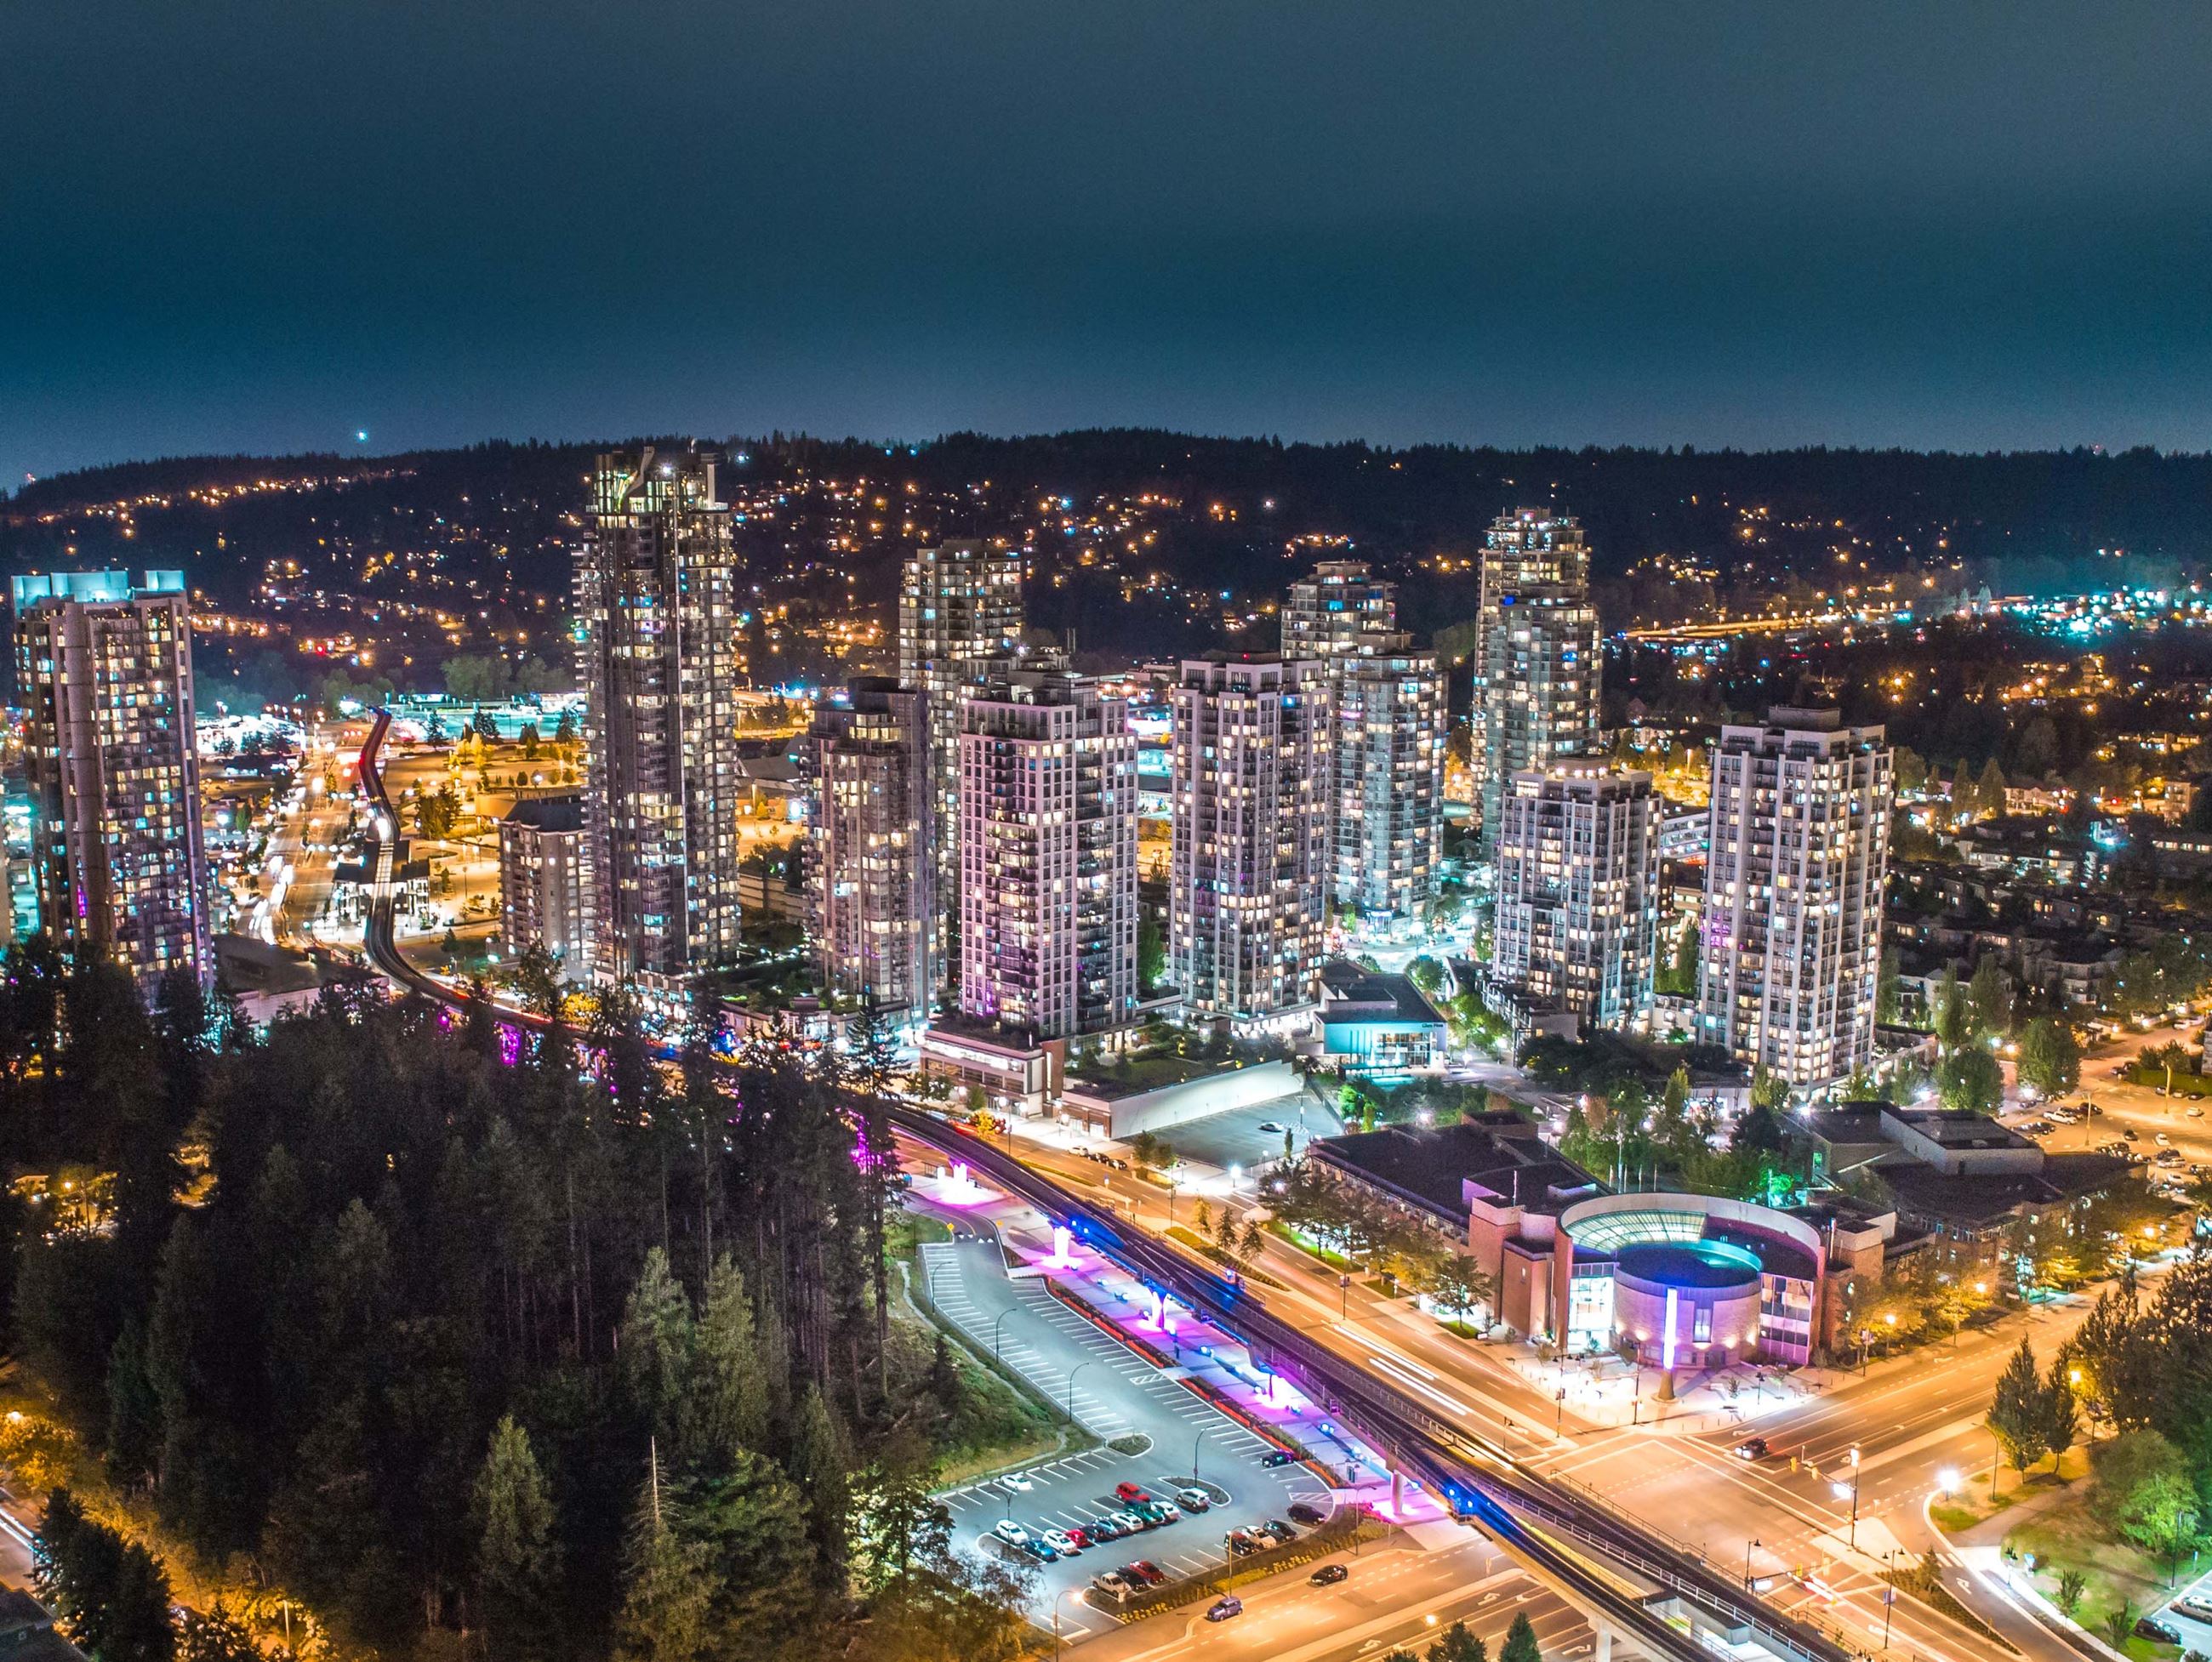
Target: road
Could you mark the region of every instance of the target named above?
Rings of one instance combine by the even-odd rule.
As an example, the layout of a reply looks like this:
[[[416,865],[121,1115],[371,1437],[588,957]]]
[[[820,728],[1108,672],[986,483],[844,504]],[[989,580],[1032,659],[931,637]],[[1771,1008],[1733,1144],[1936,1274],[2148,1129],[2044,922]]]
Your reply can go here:
[[[1224,1623],[1207,1623],[1203,1604],[1118,1629],[1085,1646],[1085,1662],[1172,1662],[1201,1653],[1210,1662],[1374,1662],[1398,1646],[1422,1653],[1445,1625],[1462,1619],[1497,1656],[1515,1615],[1528,1613],[1547,1659],[1589,1657],[1593,1648],[1592,1631],[1577,1611],[1533,1582],[1492,1544],[1471,1532],[1464,1544],[1426,1552],[1402,1541],[1370,1545],[1358,1556],[1336,1555],[1351,1572],[1345,1582],[1317,1588],[1308,1581],[1312,1565],[1239,1591],[1243,1614]]]
[[[2178,1042],[2193,1053],[2197,1049],[2200,1024],[2160,1027],[2147,1033],[2130,1032],[2085,1052],[2079,1089],[2062,1099],[2072,1104],[2087,1098],[2104,1112],[2070,1125],[2061,1125],[2039,1141],[2054,1152],[2099,1148],[2116,1138],[2124,1127],[2137,1131],[2137,1149],[2147,1156],[2157,1151],[2156,1137],[2164,1134],[2188,1162],[2212,1164],[2212,1098],[2160,1095],[2155,1089],[2134,1085],[2115,1077],[2118,1069],[2145,1048]],[[2033,1110],[2007,1113],[2005,1119],[2014,1125],[2037,1117]]]
[[[1754,1420],[1778,1457],[1753,1467],[1728,1453],[1747,1431],[1738,1425],[1684,1435],[1671,1428],[1614,1429],[1591,1424],[1528,1381],[1486,1346],[1462,1339],[1403,1301],[1384,1300],[1356,1283],[1346,1287],[1306,1254],[1272,1237],[1256,1267],[1282,1287],[1263,1289],[1271,1309],[1431,1404],[1541,1471],[1580,1482],[1668,1538],[1740,1575],[1747,1547],[1757,1577],[1803,1568],[1833,1591],[1834,1600],[1791,1582],[1777,1582],[1768,1597],[1786,1612],[1839,1624],[1875,1647],[1887,1617],[1893,1653],[1932,1662],[1978,1662],[1984,1642],[1909,1598],[1884,1607],[1881,1553],[1919,1555],[1936,1544],[1921,1513],[1942,1472],[1986,1479],[1992,1447],[1980,1425],[1996,1375],[2025,1333],[2047,1359],[2086,1313],[2087,1301],[2017,1315],[1949,1345],[1882,1362],[1801,1407],[1768,1410]],[[1121,1212],[1157,1230],[1166,1227],[1168,1198],[1155,1185],[1079,1158],[1024,1145],[1024,1158],[1073,1189],[1109,1197]],[[1860,1447],[1858,1550],[1852,1549],[1851,1499],[1832,1489],[1852,1447]],[[2065,1653],[2034,1629],[2014,1636],[1998,1611],[1984,1613],[2033,1658]],[[1986,1601],[1966,1585],[1954,1589],[1979,1613]]]

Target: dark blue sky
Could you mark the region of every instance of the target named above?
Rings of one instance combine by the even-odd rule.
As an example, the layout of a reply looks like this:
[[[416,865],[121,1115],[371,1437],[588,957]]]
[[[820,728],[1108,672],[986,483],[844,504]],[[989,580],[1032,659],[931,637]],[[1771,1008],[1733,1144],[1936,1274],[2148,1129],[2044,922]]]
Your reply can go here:
[[[1201,0],[253,0],[204,4],[0,4],[0,476],[180,450],[368,447],[671,429],[896,434],[1127,423],[1386,440],[2212,446],[2212,8],[2185,3],[1650,6]]]

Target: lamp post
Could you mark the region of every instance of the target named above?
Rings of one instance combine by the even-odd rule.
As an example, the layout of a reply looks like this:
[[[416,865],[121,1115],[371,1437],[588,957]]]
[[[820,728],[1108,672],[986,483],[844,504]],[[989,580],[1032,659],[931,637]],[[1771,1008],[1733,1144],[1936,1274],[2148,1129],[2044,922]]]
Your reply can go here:
[[[1055,1659],[1060,1657],[1061,1642],[1060,1611],[1060,1601],[1071,1593],[1079,1593],[1083,1590],[1079,1586],[1062,1589],[1054,1595],[1053,1605],[1053,1628]]]
[[[1744,1586],[1747,1592],[1753,1591],[1752,1557],[1753,1550],[1762,1545],[1762,1542],[1755,1538],[1747,1541],[1745,1562]]]
[[[1856,1526],[1859,1511],[1861,1483],[1861,1449],[1855,1444],[1850,1449],[1848,1457],[1852,1473],[1851,1483],[1851,1500],[1852,1505],[1849,1540],[1850,1546],[1856,1550]]]
[[[1093,1357],[1079,1363],[1069,1374],[1066,1387],[1066,1417],[1072,1426],[1076,1422],[1073,1410],[1073,1399],[1074,1381],[1084,1368],[1091,1365],[1099,1358]]]
[[[1888,1578],[1893,1574],[1891,1565],[1894,1556],[1894,1550],[1884,1551],[1885,1580],[1884,1598],[1885,1616],[1882,1649],[1886,1652],[1889,1647],[1892,1619],[1896,1593],[1895,1583]]]
[[[1020,1307],[1011,1306],[1000,1313],[994,1319],[993,1345],[994,1360],[1000,1360],[1000,1348],[1001,1325],[1007,1315],[1020,1313]]]

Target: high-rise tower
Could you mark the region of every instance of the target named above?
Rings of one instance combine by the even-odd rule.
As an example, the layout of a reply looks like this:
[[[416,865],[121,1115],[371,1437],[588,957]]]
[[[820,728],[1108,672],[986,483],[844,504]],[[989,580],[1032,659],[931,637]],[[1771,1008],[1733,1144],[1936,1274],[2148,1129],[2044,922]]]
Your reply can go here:
[[[1285,658],[1321,660],[1325,664],[1361,652],[1363,636],[1389,634],[1396,628],[1396,583],[1374,578],[1367,562],[1346,561],[1319,562],[1310,575],[1292,582],[1281,616],[1281,647]]]
[[[576,563],[580,679],[586,695],[586,815],[598,943],[592,968],[601,978],[690,974],[732,956],[739,943],[736,777],[738,629],[729,507],[717,495],[717,456],[704,450],[664,455],[647,446],[641,456],[602,455],[594,478],[589,526]]]
[[[991,664],[1013,655],[1024,628],[1021,551],[965,539],[918,550],[905,563],[899,613],[898,648],[901,681],[928,695],[935,768],[934,798],[940,857],[947,856],[957,831],[957,801],[959,780],[960,706],[965,694],[984,680]]]
[[[1171,971],[1193,1015],[1253,1025],[1313,1002],[1321,969],[1330,877],[1333,705],[1330,682],[1316,660],[1218,656],[1184,661],[1174,695],[1172,834],[1170,948]]]
[[[13,580],[18,692],[29,710],[25,761],[33,801],[32,860],[43,929],[72,957],[106,956],[125,967],[150,998],[163,974],[179,969],[206,983],[213,973],[196,747],[189,605],[181,572],[149,572],[135,585],[123,571],[17,576]]]
[[[1713,755],[1698,1037],[1800,1086],[1845,1077],[1872,1059],[1893,786],[1893,755],[1881,725],[1845,727],[1836,711],[1777,707],[1764,725],[1725,725]]]
[[[1579,598],[1587,597],[1591,559],[1580,525],[1572,516],[1540,507],[1521,507],[1498,517],[1489,528],[1480,564],[1477,624],[1473,652],[1474,741],[1471,760],[1475,799],[1484,810],[1481,846],[1486,855],[1495,855],[1495,805],[1502,794],[1504,779],[1529,762],[1503,761],[1486,748],[1492,686],[1505,671],[1492,665],[1492,645],[1510,597],[1538,589]],[[1589,676],[1593,731],[1596,698],[1596,670]]]
[[[1494,979],[1535,1008],[1571,1011],[1589,1025],[1621,1029],[1644,1022],[1652,1004],[1658,912],[1658,805],[1649,774],[1571,764],[1513,775],[1503,797],[1498,861]]]
[[[1434,653],[1411,650],[1404,635],[1368,636],[1373,653],[1339,659],[1333,689],[1332,796],[1334,896],[1341,904],[1356,906],[1365,925],[1417,926],[1432,893],[1441,851],[1446,706],[1443,679]]]
[[[962,710],[959,849],[964,867],[961,894],[960,1009],[963,1016],[1039,1042],[1111,1031],[1133,1020],[1137,1001],[1137,746],[1122,700],[1103,697],[1091,679],[1066,670],[1016,670],[998,675],[972,693]]]
[[[1337,903],[1358,908],[1363,924],[1388,928],[1417,922],[1431,893],[1440,851],[1446,693],[1434,653],[1413,651],[1410,636],[1396,631],[1397,585],[1375,577],[1364,561],[1326,561],[1292,584],[1281,616],[1284,658],[1317,662],[1330,685],[1334,717],[1329,734],[1330,893]]]
[[[927,1015],[943,976],[941,933],[931,829],[930,736],[927,695],[888,678],[854,679],[843,702],[818,705],[812,729],[817,765],[811,822],[814,949],[824,986],[836,992],[875,1000],[884,1010],[916,1021]]]
[[[1506,786],[1515,774],[1594,752],[1597,743],[1601,655],[1598,619],[1583,591],[1566,586],[1530,585],[1499,592],[1483,652],[1484,679],[1478,686],[1478,713],[1481,719],[1473,751],[1480,765],[1480,849],[1486,858],[1495,858]]]

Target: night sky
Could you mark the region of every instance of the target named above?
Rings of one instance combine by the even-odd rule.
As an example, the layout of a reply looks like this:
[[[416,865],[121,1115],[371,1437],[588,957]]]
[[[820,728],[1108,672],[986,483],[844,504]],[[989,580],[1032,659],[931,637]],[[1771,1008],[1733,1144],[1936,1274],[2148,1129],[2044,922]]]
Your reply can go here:
[[[0,482],[98,461],[204,449],[386,449],[503,437],[791,430],[903,437],[1117,423],[1395,441],[2212,446],[2212,7],[2189,3],[1677,6],[1109,0],[283,1],[280,3],[0,3]]]

